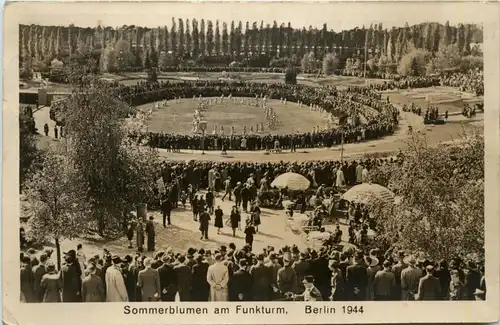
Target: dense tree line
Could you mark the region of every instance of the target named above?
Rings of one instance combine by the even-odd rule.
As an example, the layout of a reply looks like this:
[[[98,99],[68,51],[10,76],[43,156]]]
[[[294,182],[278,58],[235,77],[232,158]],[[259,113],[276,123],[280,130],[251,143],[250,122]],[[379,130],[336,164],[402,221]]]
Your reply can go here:
[[[139,70],[176,65],[227,65],[234,61],[249,66],[268,66],[272,59],[292,58],[291,62],[298,66],[305,54],[321,60],[329,53],[336,55],[345,64],[346,58],[364,58],[365,48],[369,59],[378,61],[382,58],[389,63],[398,63],[412,49],[419,49],[432,53],[438,52],[442,47],[452,45],[456,46],[460,55],[470,55],[474,50],[470,44],[482,43],[482,29],[476,25],[460,24],[456,27],[449,24],[426,23],[410,26],[386,28],[381,24],[337,32],[329,29],[325,23],[322,28],[293,28],[290,23],[279,23],[275,21],[271,24],[243,22],[225,22],[206,20],[172,18],[170,27],[147,28],[136,26],[82,28],[71,25],[66,27],[58,26],[20,25],[20,37],[19,48],[21,68],[25,70],[30,66],[37,70],[50,66],[51,61],[56,58],[63,61],[68,60],[73,56],[90,55],[100,62],[101,71]]]

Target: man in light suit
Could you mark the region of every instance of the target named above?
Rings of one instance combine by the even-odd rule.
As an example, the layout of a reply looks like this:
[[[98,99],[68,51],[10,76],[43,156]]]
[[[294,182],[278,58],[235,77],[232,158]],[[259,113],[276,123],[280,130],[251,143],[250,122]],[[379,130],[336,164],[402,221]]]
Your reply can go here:
[[[142,295],[142,301],[156,301],[160,299],[161,286],[160,282],[160,278],[158,270],[152,268],[152,264],[153,260],[150,258],[146,258],[144,262],[145,269],[138,273],[138,282],[137,286],[141,289]]]
[[[440,282],[438,278],[434,277],[434,266],[428,265],[426,268],[426,275],[420,279],[418,289],[418,300],[440,300],[439,295],[441,287]]]
[[[128,301],[128,295],[123,277],[121,271],[121,258],[116,255],[112,256],[113,265],[107,268],[105,277],[106,287],[106,301],[113,302],[123,302]]]
[[[215,254],[215,263],[208,268],[207,275],[207,281],[210,286],[210,301],[228,301],[228,291],[229,271],[227,266],[223,263],[221,254]]]

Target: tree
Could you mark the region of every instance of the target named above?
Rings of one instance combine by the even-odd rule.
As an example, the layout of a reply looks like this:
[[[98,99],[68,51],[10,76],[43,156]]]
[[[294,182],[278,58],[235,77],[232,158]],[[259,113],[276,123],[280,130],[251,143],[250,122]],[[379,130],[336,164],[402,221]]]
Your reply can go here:
[[[225,54],[231,54],[231,50],[230,46],[229,39],[227,24],[226,22],[223,22],[222,33],[222,53]],[[234,27],[234,21],[233,23],[233,29]]]
[[[194,56],[198,56],[198,55],[200,51],[200,37],[198,29],[198,23],[196,19],[193,19],[192,22],[192,38],[193,44],[192,51]]]
[[[184,55],[185,51],[185,39],[184,28],[184,24],[182,19],[178,19],[178,34],[177,32],[178,37],[178,41],[177,52],[182,56]]]
[[[171,50],[173,54],[177,53],[177,34],[176,27],[175,18],[172,18],[172,23],[170,35],[171,45]]]
[[[429,64],[427,69],[428,73],[440,73],[453,70],[459,69],[462,61],[462,57],[460,53],[457,45],[453,44],[454,45],[441,46],[439,50]]]
[[[123,40],[119,40],[115,45],[114,48],[116,55],[116,66],[118,71],[126,71],[132,64],[134,60],[133,61],[133,56],[131,52],[130,43],[122,39]]]
[[[219,26],[219,22],[220,21],[216,20],[215,35],[215,52],[218,56],[221,52],[221,36]]]
[[[39,169],[33,177],[26,185],[25,196],[27,203],[26,212],[29,218],[27,225],[27,237],[40,242],[49,240],[54,242],[56,247],[57,263],[60,270],[61,266],[61,251],[60,244],[63,239],[70,239],[75,238],[85,233],[87,221],[78,204],[78,195],[74,192],[80,188],[73,183],[74,171],[66,158],[62,153],[51,151],[46,152],[43,161],[43,168]]]
[[[66,156],[75,170],[74,184],[84,191],[80,204],[85,205],[88,216],[98,230],[100,235],[104,235],[106,230],[112,230],[121,229],[124,222],[124,212],[131,210],[135,204],[145,201],[153,195],[152,188],[154,177],[152,170],[156,165],[157,154],[149,148],[141,148],[131,140],[125,118],[131,113],[132,109],[115,95],[112,86],[93,77],[87,77],[76,88],[68,99],[67,108],[64,112],[66,131],[66,137],[69,144]]]
[[[206,50],[210,56],[213,52],[214,46],[214,41],[213,26],[211,21],[209,20],[207,23],[206,45]]]
[[[21,184],[20,188],[22,188],[25,182],[39,165],[41,154],[40,150],[37,147],[37,139],[35,135],[36,132],[35,123],[32,110],[25,107],[25,108],[20,109],[19,116],[19,146],[20,150],[19,159],[20,185]]]
[[[100,67],[100,71],[103,72],[116,72],[117,70],[117,54],[112,44],[108,44],[105,48],[105,49],[101,51]]]
[[[33,76],[34,71],[33,70],[32,57],[26,52],[23,58],[22,63],[22,68],[20,74],[20,78],[23,79],[31,79]]]
[[[397,205],[376,203],[375,214],[377,226],[377,237],[374,242],[400,249],[416,253],[421,251],[433,260],[450,259],[457,256],[464,258],[471,255],[484,253],[484,138],[472,135],[455,144],[430,148],[425,145],[424,139],[414,137],[409,144],[410,150],[404,153],[403,161],[398,167],[386,172],[370,172],[370,174],[389,174],[388,186],[401,198]]]
[[[305,73],[312,71],[314,71],[315,67],[315,62],[316,60],[313,52],[308,52],[310,53],[305,54],[302,59],[301,62],[302,72]]]
[[[204,19],[201,19],[200,25],[199,42],[199,49],[201,54],[204,55],[205,55],[206,47],[206,36],[205,27],[205,23]]]
[[[186,20],[185,37],[185,49],[187,54],[190,55],[192,51],[192,38],[190,30],[190,26],[189,19]]]
[[[325,75],[329,75],[333,74],[336,70],[338,65],[338,59],[334,53],[327,53],[323,60],[323,72]]]
[[[422,76],[426,74],[426,67],[430,59],[430,53],[424,50],[419,50],[415,49],[410,52],[402,57],[398,66],[398,73],[405,76]]]

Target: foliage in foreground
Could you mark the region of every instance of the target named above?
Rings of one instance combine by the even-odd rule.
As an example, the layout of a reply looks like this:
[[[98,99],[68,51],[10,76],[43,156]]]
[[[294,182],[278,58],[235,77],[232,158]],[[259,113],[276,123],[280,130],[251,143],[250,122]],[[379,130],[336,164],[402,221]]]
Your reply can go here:
[[[387,248],[391,246],[414,252],[422,252],[434,259],[447,259],[456,256],[484,255],[484,139],[474,136],[456,144],[429,148],[421,141],[414,139],[410,150],[405,152],[403,162],[398,166],[385,165],[373,172],[377,180],[394,191],[401,199],[397,205],[386,205],[380,204],[375,207],[378,228],[376,241]]]

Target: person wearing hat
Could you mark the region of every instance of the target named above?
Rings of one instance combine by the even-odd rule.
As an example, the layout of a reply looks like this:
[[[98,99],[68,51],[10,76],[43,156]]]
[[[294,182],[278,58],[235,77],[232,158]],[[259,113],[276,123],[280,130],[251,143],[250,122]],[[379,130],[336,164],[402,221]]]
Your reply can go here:
[[[405,257],[405,262],[408,266],[401,272],[401,278],[402,300],[415,300],[415,295],[418,291],[419,282],[422,277],[422,270],[416,266],[416,258],[412,255]]]
[[[481,275],[477,267],[477,264],[473,261],[468,261],[467,264],[467,268],[464,273],[465,277],[465,284],[464,282],[467,292],[467,300],[475,300],[475,297],[474,292],[480,287]]]
[[[253,265],[250,269],[250,273],[252,277],[252,287],[253,301],[270,301],[272,289],[271,285],[273,281],[272,281],[270,273],[268,268],[264,264],[265,254],[261,253],[257,255],[257,264]]]
[[[357,301],[362,301],[366,299],[366,294],[368,279],[367,269],[363,262],[363,257],[364,257],[362,252],[357,252],[354,260],[354,264],[347,267],[346,272],[346,292],[348,300]]]
[[[374,299],[377,301],[387,301],[391,300],[394,296],[394,292],[396,288],[396,279],[394,273],[392,273],[391,268],[392,264],[386,260],[383,264],[383,270],[377,271],[374,277],[373,283],[373,287]]]
[[[200,210],[199,221],[200,224],[199,229],[201,233],[201,238],[199,239],[204,240],[202,239],[208,240],[209,221],[211,220],[210,214],[204,209]]]
[[[278,289],[281,294],[293,293],[297,293],[297,284],[298,280],[297,275],[292,265],[294,262],[290,253],[284,253],[283,256],[283,264],[284,266],[279,269],[277,273],[277,285]]]
[[[128,295],[124,279],[121,272],[121,267],[120,265],[122,261],[120,257],[114,254],[111,258],[113,265],[107,268],[105,277],[106,287],[106,301],[111,302],[124,302],[128,301]]]
[[[219,205],[218,205],[214,212],[215,216],[214,225],[217,229],[217,234],[220,234],[220,229],[223,228],[223,216],[224,214],[222,210]]]
[[[210,286],[210,294],[209,301],[228,301],[228,291],[229,271],[226,265],[224,265],[222,255],[217,253],[215,256],[215,263],[209,267],[207,271],[207,275],[206,279]]]
[[[137,285],[141,290],[141,301],[145,302],[158,301],[160,298],[161,287],[159,274],[158,270],[153,269],[152,266],[153,260],[149,257],[144,260],[145,269],[140,271],[138,274],[138,280]]]
[[[167,301],[174,302],[177,291],[176,275],[173,267],[170,263],[170,257],[168,253],[166,253],[161,257],[163,264],[157,269],[159,274],[160,279],[161,291],[161,301]]]
[[[235,188],[234,187],[233,194],[235,198],[235,204],[238,208],[239,207],[241,206],[242,198],[242,183],[239,181],[238,181]]]
[[[404,269],[408,266],[404,261],[405,257],[405,253],[402,250],[397,252],[397,263],[391,267],[392,274],[393,272],[395,276],[396,286],[394,292],[394,299],[398,301],[401,300],[401,296],[402,292],[401,287],[401,274]]]
[[[329,265],[328,266],[331,271],[331,288],[330,301],[340,301],[344,300],[344,277],[341,270],[339,266],[340,266],[339,261],[335,259],[329,261]]]
[[[64,254],[65,263],[62,267],[61,272],[61,276],[63,283],[62,302],[81,302],[81,279],[82,271],[78,262],[76,258],[76,250],[71,250]]]
[[[144,241],[144,224],[142,218],[138,218],[135,230],[136,232],[136,243],[137,249],[140,253],[141,252],[143,251]]]
[[[23,256],[21,262],[20,276],[21,282],[21,294],[22,296],[21,301],[26,302],[34,302],[35,300],[34,283],[34,279],[31,264],[31,259],[27,256]]]
[[[229,194],[229,201],[231,201],[232,190],[231,185],[231,176],[228,176],[224,182],[225,193],[222,198],[222,200],[223,202],[227,194],[228,196]]]
[[[230,220],[231,227],[233,232],[233,237],[236,237],[236,229],[239,228],[240,228],[241,231],[240,221],[241,223],[241,216],[236,204],[232,208],[229,220]]]
[[[373,286],[373,282],[375,275],[379,270],[378,266],[379,262],[378,258],[372,255],[373,256],[366,256],[365,259],[365,263],[367,266],[367,276],[368,280],[367,287],[367,300],[374,300]]]
[[[147,236],[147,250],[150,251],[154,251],[155,249],[155,232],[154,221],[153,223],[154,217],[152,216],[150,216],[148,221],[147,221],[145,229]]]
[[[252,277],[247,269],[248,263],[245,258],[241,258],[238,263],[240,268],[229,278],[228,285],[228,295],[229,301],[251,301],[252,295]]]
[[[124,278],[125,285],[127,290],[129,301],[136,301],[136,291],[137,275],[138,274],[134,273],[136,267],[133,259],[131,255],[126,255],[122,260],[121,267],[121,271]]]
[[[195,263],[192,267],[192,300],[195,301],[204,302],[208,301],[210,292],[210,286],[207,281],[207,276],[209,265],[204,259],[204,255],[198,254],[195,259]]]
[[[82,281],[82,298],[83,302],[101,302],[105,301],[105,294],[104,285],[101,280],[96,274],[96,266],[91,264],[86,270],[86,275]]]
[[[40,285],[40,289],[43,294],[42,301],[52,303],[57,302],[61,302],[62,283],[58,273],[56,271],[55,264],[50,261],[46,263],[45,268],[47,273],[43,275],[41,281]]]
[[[176,275],[177,290],[179,294],[180,301],[192,301],[192,269],[186,265],[186,259],[184,255],[180,255],[177,259],[178,264],[174,266],[174,271]]]
[[[419,280],[417,295],[417,300],[439,300],[440,284],[439,279],[434,276],[434,266],[429,264],[426,268],[426,275]]]
[[[32,268],[34,285],[34,300],[37,302],[42,302],[43,298],[43,292],[40,287],[42,276],[47,273],[45,265],[46,264],[48,259],[47,255],[43,253],[43,254],[40,255],[40,263]]]
[[[307,275],[302,282],[305,288],[305,289],[303,293],[298,295],[294,295],[295,300],[296,299],[302,296],[304,301],[322,301],[322,295],[320,291],[318,290],[314,284],[314,277],[310,275]]]
[[[255,227],[254,227],[250,218],[247,218],[246,221],[246,226],[244,231],[245,235],[245,243],[250,246],[251,249],[253,245],[254,236],[256,233]]]

